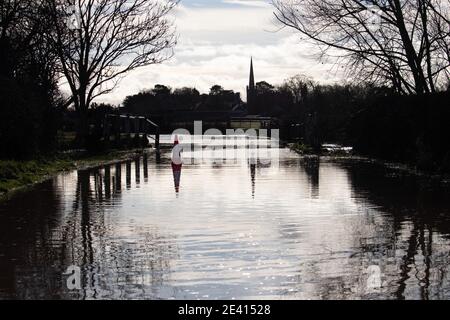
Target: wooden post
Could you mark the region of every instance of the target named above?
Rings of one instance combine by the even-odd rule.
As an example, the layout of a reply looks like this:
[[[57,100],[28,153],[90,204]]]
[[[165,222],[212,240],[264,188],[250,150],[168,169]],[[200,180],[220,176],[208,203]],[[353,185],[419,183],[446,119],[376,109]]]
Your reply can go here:
[[[107,114],[103,121],[103,133],[105,140],[110,140],[111,136],[115,136],[115,144],[120,145],[122,134],[126,135],[127,142],[131,144],[131,135],[133,134],[136,141],[140,143],[140,135],[143,134],[143,140],[146,140],[145,147],[148,142],[147,137],[155,135],[154,142],[155,140],[155,148],[158,155],[160,152],[160,139],[161,131],[160,127],[149,119],[145,117],[125,115],[121,115]]]

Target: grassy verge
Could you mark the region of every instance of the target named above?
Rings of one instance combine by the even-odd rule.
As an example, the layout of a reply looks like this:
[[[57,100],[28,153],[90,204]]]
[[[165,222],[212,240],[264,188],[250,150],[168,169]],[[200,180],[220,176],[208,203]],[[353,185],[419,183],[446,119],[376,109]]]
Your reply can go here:
[[[4,160],[0,160],[0,200],[2,200],[15,191],[21,190],[29,186],[46,180],[59,173],[79,169],[85,169],[120,161],[130,159],[143,154],[144,150],[140,149],[135,150],[121,151],[115,150],[102,154],[91,155],[87,154],[59,154],[52,156],[48,156],[26,161]]]

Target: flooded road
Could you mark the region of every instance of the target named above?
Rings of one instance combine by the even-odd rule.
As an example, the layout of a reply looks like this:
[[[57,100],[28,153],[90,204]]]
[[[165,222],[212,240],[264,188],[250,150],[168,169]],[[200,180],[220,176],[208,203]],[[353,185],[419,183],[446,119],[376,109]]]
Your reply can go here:
[[[86,171],[63,174],[7,201],[0,204],[0,298],[71,299],[450,299],[449,267],[450,257],[450,185],[364,160],[317,158],[303,158],[288,149],[280,149],[278,166],[257,163],[228,161],[183,165],[178,193],[175,187],[169,152],[163,154],[159,164],[153,157]],[[69,266],[81,267],[81,290],[68,290],[64,273]]]

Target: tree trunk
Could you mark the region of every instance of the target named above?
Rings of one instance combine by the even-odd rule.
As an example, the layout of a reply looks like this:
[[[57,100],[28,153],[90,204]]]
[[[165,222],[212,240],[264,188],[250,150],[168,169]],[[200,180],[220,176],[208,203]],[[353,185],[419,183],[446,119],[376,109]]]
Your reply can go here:
[[[427,4],[422,1],[420,1],[420,7],[419,5],[422,21],[423,33],[425,44],[425,48],[427,68],[427,76],[431,92],[435,94],[436,90],[434,83],[434,80],[432,74],[432,66],[431,49],[431,45],[428,32],[428,23]]]
[[[78,118],[77,133],[76,142],[77,140],[77,145],[82,148],[85,148],[89,134],[89,126],[88,111],[88,107],[85,100],[85,96],[81,93],[79,95],[78,101],[79,99],[79,105],[77,109]]]
[[[414,47],[410,38],[406,27],[401,4],[399,0],[393,0],[394,4],[395,14],[397,21],[397,26],[402,40],[408,63],[414,78],[416,93],[421,94],[425,93],[429,91],[423,70]]]

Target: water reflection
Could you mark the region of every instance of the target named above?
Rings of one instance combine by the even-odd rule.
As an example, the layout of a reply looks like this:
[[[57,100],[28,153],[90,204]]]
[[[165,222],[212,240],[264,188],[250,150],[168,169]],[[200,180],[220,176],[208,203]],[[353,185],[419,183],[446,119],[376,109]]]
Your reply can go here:
[[[126,186],[127,190],[130,190],[131,188],[131,161],[127,161],[126,164]]]
[[[448,297],[447,291],[441,289],[449,284],[445,282],[448,271],[448,242],[450,231],[450,210],[448,196],[450,189],[447,183],[438,181],[424,177],[418,177],[407,172],[398,171],[394,168],[388,169],[368,163],[362,163],[357,167],[344,163],[351,176],[356,196],[364,198],[378,206],[382,210],[390,213],[392,220],[392,241],[401,242],[402,246],[391,249],[391,253],[397,264],[399,277],[395,281],[397,287],[394,292],[396,299],[405,299],[413,296],[424,300]]]
[[[252,198],[255,198],[256,186],[256,164],[249,163],[251,175],[252,195]]]
[[[181,167],[172,167],[173,175],[174,180],[175,190],[177,194],[180,192],[181,172]]]
[[[313,156],[315,157],[309,157],[301,160],[300,165],[304,170],[308,178],[308,181],[310,185],[311,195],[312,198],[317,199],[319,196],[319,177],[320,163],[320,159],[321,158]]]
[[[448,184],[413,175],[367,161],[305,158],[283,149],[278,167],[250,159],[244,163],[226,161],[219,164],[191,164],[183,167],[183,192],[175,196],[173,190],[174,177],[169,154],[162,154],[160,164],[150,157],[90,170],[62,175],[0,205],[0,298],[105,299],[231,298],[336,299],[449,299],[450,198]],[[82,267],[83,291],[68,291],[62,274],[70,264]],[[373,289],[368,284],[379,281],[382,287]],[[374,270],[381,270],[380,278],[373,278]]]
[[[143,168],[144,182],[147,183],[148,181],[148,176],[149,178],[148,171],[148,158],[146,154],[144,154],[143,159]]]
[[[120,192],[111,193],[111,178],[115,183],[115,191],[120,190],[122,165],[114,165],[115,170],[110,166],[91,171],[79,171],[42,184],[35,191],[25,194],[20,194],[7,203],[0,204],[0,231],[1,235],[0,248],[0,298],[18,298],[22,299],[37,298],[65,299],[156,298],[155,292],[144,289],[161,283],[170,270],[171,259],[177,255],[177,248],[170,236],[161,234],[157,227],[116,225],[109,209],[114,205],[120,205],[122,196]],[[70,265],[82,266],[83,288],[80,292],[68,292],[62,272]],[[132,179],[127,174],[127,184]],[[140,286],[141,292],[134,292]]]
[[[171,154],[171,163],[174,181],[175,189],[177,195],[180,191],[181,174],[183,165],[183,161],[182,157],[183,149],[182,145],[179,144],[178,136],[177,135],[175,136],[174,145]]]
[[[115,165],[115,176],[113,177],[115,194],[120,193],[120,192],[122,188],[122,164],[119,163]]]
[[[141,177],[140,172],[141,168],[140,170],[140,159],[136,159],[135,162],[135,172],[136,184],[137,188],[139,186]]]

